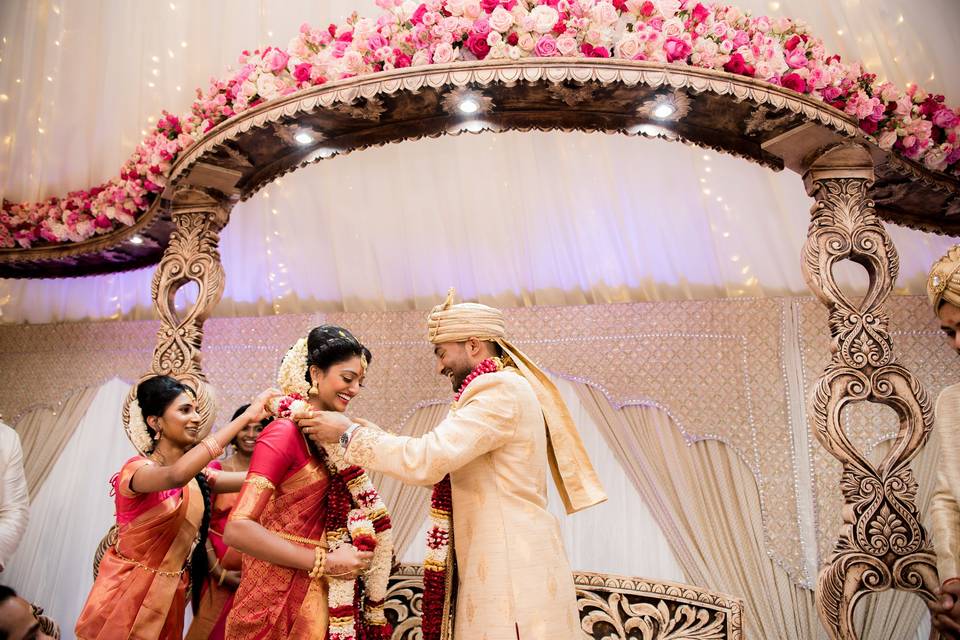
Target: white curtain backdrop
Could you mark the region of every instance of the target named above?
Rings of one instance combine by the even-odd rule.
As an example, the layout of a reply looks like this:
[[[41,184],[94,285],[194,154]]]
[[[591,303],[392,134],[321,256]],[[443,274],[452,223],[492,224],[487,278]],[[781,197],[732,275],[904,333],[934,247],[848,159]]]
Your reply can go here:
[[[471,135],[395,145],[325,161],[283,179],[235,209],[221,243],[227,275],[226,293],[217,314],[264,314],[305,311],[428,308],[453,284],[466,296],[501,305],[558,304],[740,296],[806,295],[798,263],[811,203],[794,173],[776,174],[734,158],[666,142],[597,134],[510,133]],[[38,198],[88,186],[113,175],[161,108],[183,113],[189,106],[193,89],[224,70],[242,49],[288,42],[302,21],[323,25],[356,12],[374,14],[374,0],[145,2],[48,0],[37,2],[4,2],[0,11],[0,143],[0,195],[14,199]],[[950,0],[864,2],[860,0],[735,0],[753,12],[802,18],[836,52],[901,85],[914,81],[960,104],[960,75],[949,71],[960,54],[960,3]],[[151,316],[150,269],[71,281],[0,281],[0,312],[4,321],[27,322]],[[892,228],[902,259],[899,292],[922,293],[926,269],[954,240]]]
[[[61,626],[64,640],[73,638],[73,627],[92,584],[92,558],[97,545],[114,521],[114,505],[110,493],[109,479],[135,451],[122,434],[121,409],[130,384],[115,378],[103,384],[50,474],[32,501],[29,525],[17,554],[1,578],[22,596],[42,606],[47,614]]]

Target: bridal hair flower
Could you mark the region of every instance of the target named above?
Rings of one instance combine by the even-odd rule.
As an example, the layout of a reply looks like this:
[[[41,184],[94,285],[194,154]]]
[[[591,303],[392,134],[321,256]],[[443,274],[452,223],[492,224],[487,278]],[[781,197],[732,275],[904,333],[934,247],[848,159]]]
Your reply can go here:
[[[148,427],[143,416],[140,406],[135,396],[131,401],[128,407],[128,418],[124,426],[128,438],[136,450],[141,454],[146,456],[154,449],[154,442],[149,433]]]
[[[307,362],[308,356],[307,337],[299,338],[285,355],[280,366],[278,374],[278,383],[282,391],[288,395],[297,395],[305,398],[309,395],[310,385],[306,379],[308,368]]]

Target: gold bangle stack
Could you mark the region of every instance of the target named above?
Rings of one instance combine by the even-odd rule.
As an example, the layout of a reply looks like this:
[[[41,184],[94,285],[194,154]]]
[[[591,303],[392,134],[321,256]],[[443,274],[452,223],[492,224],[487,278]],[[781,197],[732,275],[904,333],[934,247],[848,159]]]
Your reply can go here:
[[[326,550],[319,546],[315,546],[315,558],[313,567],[309,574],[309,578],[312,580],[316,580],[322,577],[324,573],[326,562]]]
[[[214,460],[223,454],[224,450],[215,437],[211,435],[203,439],[200,444],[206,449],[210,456],[211,460]]]

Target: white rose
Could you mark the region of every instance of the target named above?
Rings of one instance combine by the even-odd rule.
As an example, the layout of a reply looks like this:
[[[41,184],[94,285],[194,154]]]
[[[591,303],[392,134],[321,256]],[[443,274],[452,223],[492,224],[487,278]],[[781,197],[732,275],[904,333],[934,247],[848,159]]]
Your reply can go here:
[[[453,16],[461,16],[464,12],[464,0],[447,0],[446,7],[447,11]]]
[[[617,11],[613,5],[605,0],[602,0],[591,8],[590,13],[591,19],[602,26],[606,27],[616,22],[619,17]]]
[[[492,47],[498,44],[503,41],[503,37],[499,32],[495,31],[491,31],[488,35],[486,39],[488,46]]]
[[[666,18],[673,17],[679,11],[681,4],[681,0],[652,0],[659,13]]]
[[[512,14],[501,6],[498,6],[490,16],[489,20],[490,28],[504,34],[514,23],[514,19]]]
[[[513,60],[519,60],[522,56],[522,51],[519,46],[510,46],[508,52],[508,57]]]
[[[755,76],[760,79],[766,80],[770,78],[775,74],[772,65],[768,62],[762,61],[758,62],[755,68]]]
[[[495,47],[491,47],[486,59],[502,59],[508,57],[508,45],[504,42],[500,42]]]
[[[453,47],[449,44],[444,42],[437,45],[433,52],[433,61],[439,64],[443,64],[453,61],[454,53]]]
[[[411,59],[411,66],[415,67],[418,66],[422,66],[430,63],[430,59],[428,50],[424,49],[420,49],[414,53]]]
[[[257,85],[248,79],[242,83],[241,88],[241,94],[248,100],[252,97],[257,94]]]
[[[343,64],[348,73],[355,74],[360,74],[364,72],[365,68],[365,64],[360,53],[356,51],[347,51],[343,58]]]
[[[664,22],[661,31],[666,38],[673,37],[678,37],[685,31],[683,22],[678,18],[670,18]]]
[[[538,5],[531,11],[530,15],[534,22],[534,30],[542,34],[550,32],[559,20],[559,13],[552,7],[545,5]]]
[[[268,73],[263,73],[257,78],[256,89],[257,93],[263,98],[268,100],[278,95],[279,91],[273,75]]]
[[[881,149],[891,149],[897,140],[897,135],[896,130],[886,130],[878,137],[878,144]]]
[[[518,43],[519,48],[526,52],[529,52],[533,50],[536,44],[536,42],[531,34],[527,33],[523,33],[519,38]]]
[[[627,59],[632,59],[641,51],[641,46],[635,34],[625,34],[623,38],[615,45],[615,55],[620,58]]]
[[[464,4],[463,15],[472,20],[476,20],[483,13],[480,0],[464,0]]]

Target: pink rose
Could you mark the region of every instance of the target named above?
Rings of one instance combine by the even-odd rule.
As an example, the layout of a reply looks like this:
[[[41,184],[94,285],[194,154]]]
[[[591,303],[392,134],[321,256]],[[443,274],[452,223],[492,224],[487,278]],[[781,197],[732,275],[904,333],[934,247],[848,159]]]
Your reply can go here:
[[[415,25],[422,23],[424,14],[428,11],[426,4],[420,4],[416,9],[410,18],[410,22]]]
[[[558,55],[558,51],[556,39],[551,34],[544,34],[536,43],[535,50],[535,54],[540,57],[550,57]]]
[[[94,226],[99,229],[108,229],[113,226],[112,222],[102,213],[97,215],[94,221]]]
[[[753,76],[755,72],[754,67],[746,62],[742,54],[738,52],[732,54],[729,61],[724,64],[724,70],[730,73],[749,76]]]
[[[272,49],[264,58],[265,65],[268,70],[274,73],[280,72],[286,68],[290,56],[285,52],[279,49]]]
[[[574,38],[568,34],[562,34],[557,39],[557,48],[562,56],[573,56],[577,49],[577,44],[575,38]]]
[[[368,45],[371,50],[375,51],[384,47],[389,46],[389,41],[377,32],[368,38]]]
[[[955,112],[945,107],[943,107],[933,115],[932,120],[933,124],[944,129],[949,129],[959,125],[960,123],[960,119]]]
[[[309,63],[301,63],[295,66],[293,76],[299,82],[309,82],[310,78],[312,65]]]
[[[615,45],[615,52],[617,57],[625,59],[633,59],[640,53],[641,49],[640,43],[635,34],[625,34],[621,40]]]
[[[681,61],[685,60],[691,51],[691,47],[687,42],[675,37],[668,37],[663,46],[663,49],[666,54],[668,62]]]
[[[800,47],[790,51],[785,52],[785,60],[788,66],[794,69],[802,68],[807,65],[806,51],[801,47]]]
[[[485,37],[489,33],[491,29],[489,21],[485,18],[475,21],[470,31],[474,34]]]
[[[454,51],[451,44],[444,42],[436,46],[433,52],[433,62],[439,64],[445,64],[451,62],[454,57]]]

